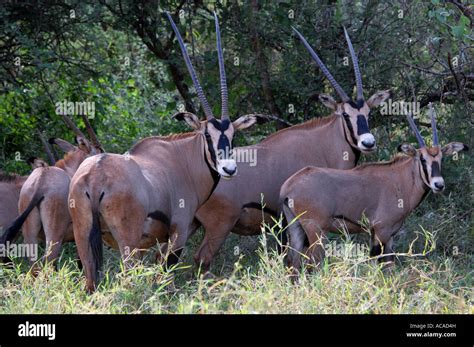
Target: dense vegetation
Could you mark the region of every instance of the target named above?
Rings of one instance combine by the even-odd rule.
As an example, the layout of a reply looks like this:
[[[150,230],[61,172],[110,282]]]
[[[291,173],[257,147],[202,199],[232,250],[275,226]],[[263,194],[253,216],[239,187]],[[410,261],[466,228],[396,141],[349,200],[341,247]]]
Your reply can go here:
[[[292,33],[292,25],[305,35],[345,90],[351,90],[354,81],[351,63],[345,64],[348,53],[342,26],[347,28],[358,53],[366,97],[377,90],[391,88],[393,95],[392,101],[419,102],[421,109],[417,119],[424,135],[431,133],[427,111],[430,101],[436,107],[441,142],[462,141],[471,147],[472,111],[474,84],[472,10],[467,1],[261,1],[136,1],[128,0],[72,1],[5,1],[0,8],[0,73],[2,82],[0,93],[0,171],[25,174],[30,171],[25,159],[31,156],[45,157],[38,130],[46,137],[58,137],[73,141],[73,135],[56,113],[56,103],[64,101],[94,102],[95,112],[91,122],[107,152],[123,153],[139,139],[147,136],[184,131],[186,126],[171,120],[171,116],[182,104],[187,110],[202,114],[171,28],[163,14],[165,10],[173,14],[187,43],[206,95],[218,115],[220,102],[213,11],[219,15],[223,41],[232,117],[253,112],[272,114],[280,119],[238,135],[236,145],[256,143],[288,122],[295,124],[329,113],[317,100],[318,93],[333,93],[329,84],[311,61],[308,53]],[[270,235],[255,238],[231,237],[214,268],[216,279],[206,280],[192,275],[192,256],[201,235],[195,235],[187,250],[184,262],[175,270],[176,280],[172,286],[160,266],[146,258],[143,265],[127,272],[120,272],[117,252],[106,252],[108,275],[100,290],[90,298],[83,293],[83,279],[74,261],[75,251],[72,245],[65,248],[57,273],[47,270],[35,280],[27,274],[26,265],[18,261],[16,269],[0,268],[0,312],[414,312],[469,312],[472,308],[472,291],[473,232],[471,218],[472,155],[468,153],[456,160],[446,159],[442,170],[448,187],[442,195],[430,195],[410,217],[403,233],[397,237],[395,244],[401,260],[392,274],[383,273],[371,259],[330,258],[320,272],[309,274],[297,286],[290,283],[279,258],[267,245],[273,241]],[[378,142],[378,151],[368,160],[384,160],[392,157],[401,141],[416,143],[403,115],[381,113],[375,109],[370,119]],[[367,235],[355,237],[334,236],[335,240],[347,246],[369,241]],[[81,118],[74,117],[80,128],[85,128]]]

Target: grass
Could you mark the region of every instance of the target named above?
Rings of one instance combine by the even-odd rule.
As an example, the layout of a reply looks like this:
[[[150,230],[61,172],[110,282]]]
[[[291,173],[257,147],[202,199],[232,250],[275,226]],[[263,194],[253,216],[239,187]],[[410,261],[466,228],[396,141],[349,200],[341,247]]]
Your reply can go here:
[[[153,263],[151,253],[137,266],[129,270],[122,269],[117,252],[106,249],[104,278],[96,294],[88,295],[84,292],[85,282],[82,273],[76,266],[74,245],[65,246],[57,271],[47,266],[36,279],[27,273],[28,269],[24,262],[18,260],[14,268],[0,267],[0,313],[374,313],[474,313],[472,303],[472,235],[469,230],[470,220],[449,218],[455,214],[451,207],[452,197],[444,197],[442,209],[431,211],[427,208],[411,216],[406,225],[406,231],[397,236],[395,247],[401,255],[393,271],[385,273],[376,261],[366,256],[352,257],[343,254],[337,257],[329,257],[319,270],[302,274],[300,281],[292,285],[281,257],[274,250],[275,242],[271,234],[254,237],[241,237],[233,234],[216,260],[213,270],[215,278],[206,280],[193,269],[192,253],[200,243],[199,237],[193,237],[183,255],[184,262],[168,273],[159,265]],[[341,247],[354,248],[358,243],[367,244],[369,235],[347,236],[334,235],[330,239]],[[437,226],[429,231],[423,226]]]

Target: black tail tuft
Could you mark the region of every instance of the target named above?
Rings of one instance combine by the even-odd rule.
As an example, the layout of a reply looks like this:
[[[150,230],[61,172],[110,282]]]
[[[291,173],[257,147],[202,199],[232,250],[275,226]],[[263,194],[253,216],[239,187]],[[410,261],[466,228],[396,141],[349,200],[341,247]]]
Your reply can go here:
[[[44,196],[34,196],[30,203],[22,214],[14,220],[12,224],[5,232],[0,239],[0,244],[4,244],[9,241],[10,242],[14,240],[28,216],[35,206],[36,207],[44,198]]]
[[[100,225],[99,212],[93,208],[92,213],[92,227],[89,236],[89,242],[91,247],[92,255],[94,263],[94,268],[95,266],[93,277],[94,275],[94,282],[97,284],[99,280],[99,274],[101,270],[103,262],[103,250],[101,230]]]
[[[22,226],[30,213],[33,209],[35,207],[44,199],[44,196],[35,195],[32,199],[27,207],[23,213],[13,221],[12,225],[6,229],[5,233],[1,236],[0,240],[0,244],[4,245],[8,242],[12,242],[18,234]],[[9,260],[4,258],[0,260],[4,262]]]
[[[278,215],[276,211],[261,204],[256,202],[251,202],[246,204],[245,204],[241,207],[244,208],[249,208],[261,210],[266,213],[276,218],[278,217]]]

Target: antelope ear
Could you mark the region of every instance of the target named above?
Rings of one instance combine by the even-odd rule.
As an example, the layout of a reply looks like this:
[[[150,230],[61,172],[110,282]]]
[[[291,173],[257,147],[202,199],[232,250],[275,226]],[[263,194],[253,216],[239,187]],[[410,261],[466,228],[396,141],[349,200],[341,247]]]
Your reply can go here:
[[[33,162],[31,163],[31,167],[34,169],[40,167],[46,167],[50,166],[43,160],[39,158],[34,158]]]
[[[260,114],[248,114],[240,117],[236,120],[232,122],[235,131],[242,130],[250,127],[255,124],[262,124],[268,122],[269,118],[264,115]]]
[[[337,103],[332,96],[331,96],[327,94],[320,94],[318,97],[319,101],[324,105],[329,108],[333,110],[336,110],[337,106]]]
[[[64,140],[57,138],[50,138],[48,142],[51,144],[56,144],[60,149],[66,153],[74,151],[76,148],[77,147],[68,142]]]
[[[468,151],[468,146],[465,145],[465,144],[458,142],[452,142],[442,147],[442,152],[444,156],[452,155],[461,151]]]
[[[93,149],[91,145],[88,140],[83,137],[79,136],[77,136],[76,139],[78,146],[79,149],[84,152],[88,154],[92,152]]]
[[[35,157],[29,157],[26,162],[33,168],[31,169],[35,169],[39,167],[45,167],[49,166],[45,161],[39,158]]]
[[[400,145],[399,144],[398,148],[397,148],[399,152],[403,152],[405,154],[410,156],[414,156],[416,155],[416,151],[415,147],[410,144],[404,143]]]
[[[368,99],[367,104],[370,108],[376,107],[378,106],[389,98],[391,94],[391,90],[385,90],[383,91],[379,91],[374,94]]]
[[[171,117],[177,119],[178,121],[182,121],[184,120],[189,126],[195,130],[199,130],[201,127],[201,123],[199,119],[195,114],[188,112],[179,112],[175,114]]]

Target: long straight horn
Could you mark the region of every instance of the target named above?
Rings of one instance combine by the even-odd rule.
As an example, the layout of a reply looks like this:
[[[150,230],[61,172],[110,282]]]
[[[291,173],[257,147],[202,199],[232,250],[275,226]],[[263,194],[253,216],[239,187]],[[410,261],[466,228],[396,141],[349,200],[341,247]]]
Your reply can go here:
[[[358,60],[357,56],[355,52],[349,36],[345,27],[344,26],[344,30],[345,38],[347,42],[351,56],[351,59],[353,63],[353,66],[355,75],[357,91],[357,100],[364,100],[363,93],[362,80],[358,62]]]
[[[219,66],[220,77],[221,95],[222,107],[221,112],[222,114],[221,119],[229,119],[228,104],[228,92],[225,71],[224,62],[222,49],[221,42],[221,38],[219,24],[217,16],[214,11],[215,25],[216,34],[217,42],[217,47]]]
[[[429,113],[430,111],[431,124],[433,135],[433,146],[438,146],[439,144],[437,129],[437,126],[435,116],[435,112],[431,103],[429,103],[429,109],[430,107]]]
[[[296,28],[292,27],[294,32],[296,33],[306,48],[310,53],[312,57],[316,62],[324,74],[338,94],[343,102],[347,102],[351,100],[350,99],[341,87],[336,81],[332,75],[306,40],[299,32]]]
[[[48,159],[50,165],[55,165],[56,161],[56,156],[55,158],[54,152],[52,148],[48,142],[44,137],[41,131],[37,129],[37,131],[36,129],[38,135],[47,155]]]
[[[425,147],[425,143],[418,129],[415,124],[411,114],[408,114],[407,117],[410,126],[414,132],[417,139],[418,143],[420,147]]]
[[[62,117],[67,126],[73,131],[75,135],[81,137],[86,138],[85,136],[74,123],[69,117],[64,114],[61,114]]]
[[[177,27],[172,18],[168,12],[165,12],[170,22],[178,40],[182,53],[184,59],[189,72],[193,81],[197,94],[199,98],[205,114],[208,120],[214,118],[210,107],[204,95],[202,88],[200,84],[193,66],[187,52],[186,47],[184,43]]]
[[[91,125],[87,116],[83,114],[82,117],[83,120],[86,128],[86,130],[92,143],[95,148],[99,149],[103,152],[104,152],[103,148],[99,140],[98,139],[96,134],[94,130]]]

